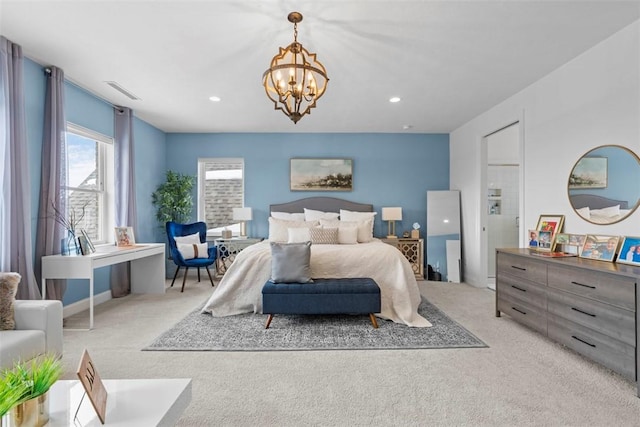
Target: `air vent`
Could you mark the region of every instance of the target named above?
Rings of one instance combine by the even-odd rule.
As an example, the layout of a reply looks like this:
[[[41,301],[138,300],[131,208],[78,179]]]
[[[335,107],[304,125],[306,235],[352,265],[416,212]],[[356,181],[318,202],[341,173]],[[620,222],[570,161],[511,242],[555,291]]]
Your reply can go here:
[[[140,98],[133,94],[129,91],[122,87],[121,85],[114,81],[105,81],[105,83],[106,83],[113,88],[123,94],[129,98],[133,100],[140,100]]]

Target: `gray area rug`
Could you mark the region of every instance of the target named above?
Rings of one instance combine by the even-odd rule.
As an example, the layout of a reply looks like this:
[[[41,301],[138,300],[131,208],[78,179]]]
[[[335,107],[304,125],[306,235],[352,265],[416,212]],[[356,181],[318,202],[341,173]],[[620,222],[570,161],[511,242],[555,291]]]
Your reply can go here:
[[[143,350],[154,351],[263,351],[392,349],[419,349],[487,347],[486,344],[423,298],[418,311],[434,325],[429,328],[414,328],[392,322],[378,319],[379,329],[373,328],[368,315],[275,315],[269,329],[263,329],[268,315],[250,313],[233,316],[217,317],[201,313],[200,309],[196,309],[171,328],[162,334]]]

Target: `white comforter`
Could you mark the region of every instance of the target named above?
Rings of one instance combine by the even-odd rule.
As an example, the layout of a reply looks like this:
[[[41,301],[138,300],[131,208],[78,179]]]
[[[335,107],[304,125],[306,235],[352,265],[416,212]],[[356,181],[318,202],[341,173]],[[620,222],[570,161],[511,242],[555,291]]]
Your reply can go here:
[[[415,327],[428,327],[432,324],[416,312],[422,299],[410,264],[402,254],[394,247],[377,240],[372,242],[353,245],[311,245],[311,277],[324,278],[357,277],[371,277],[377,282],[381,290],[381,311],[379,317]],[[265,241],[248,247],[238,254],[202,310],[218,317],[250,312],[262,313],[262,288],[271,275],[271,254],[269,242]]]

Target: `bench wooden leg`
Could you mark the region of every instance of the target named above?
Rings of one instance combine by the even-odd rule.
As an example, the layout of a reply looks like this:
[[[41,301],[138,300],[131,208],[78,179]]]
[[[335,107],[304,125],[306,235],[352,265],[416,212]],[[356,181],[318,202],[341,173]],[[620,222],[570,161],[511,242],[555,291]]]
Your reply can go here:
[[[265,327],[265,329],[268,329],[273,318],[273,314],[269,314]]]
[[[373,313],[371,313],[369,314],[371,322],[373,326],[373,327],[377,329],[378,327],[377,321]]]

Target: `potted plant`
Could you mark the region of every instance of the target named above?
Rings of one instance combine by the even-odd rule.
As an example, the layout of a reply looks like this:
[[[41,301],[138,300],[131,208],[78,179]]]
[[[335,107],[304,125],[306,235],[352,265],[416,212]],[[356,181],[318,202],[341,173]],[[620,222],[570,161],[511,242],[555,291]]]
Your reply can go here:
[[[11,368],[4,371],[0,374],[0,417],[9,416],[10,426],[34,426],[39,427],[44,425],[49,421],[48,404],[48,392],[50,388],[62,375],[63,370],[58,355],[47,354],[25,362],[18,362]]]
[[[189,175],[178,173],[168,170],[166,174],[166,181],[157,187],[156,191],[152,193],[152,203],[157,209],[156,214],[156,218],[162,227],[167,221],[173,221],[183,223],[190,220],[193,207],[192,190],[195,184],[195,177]]]

